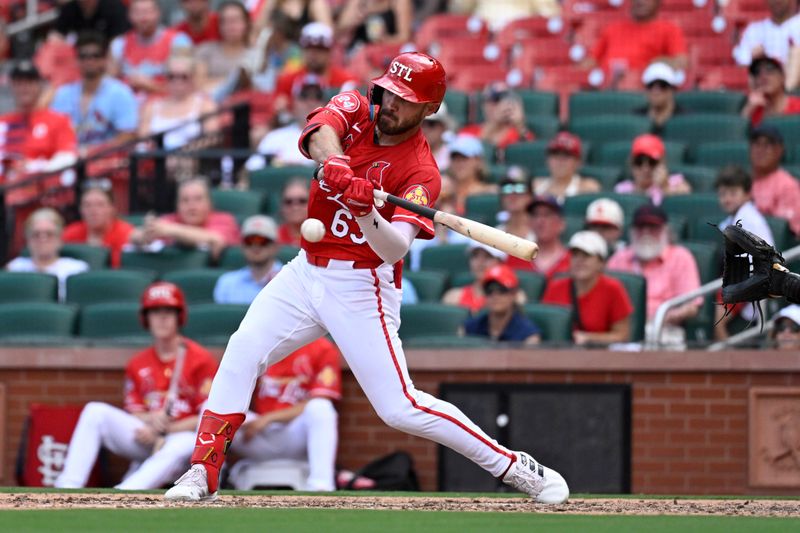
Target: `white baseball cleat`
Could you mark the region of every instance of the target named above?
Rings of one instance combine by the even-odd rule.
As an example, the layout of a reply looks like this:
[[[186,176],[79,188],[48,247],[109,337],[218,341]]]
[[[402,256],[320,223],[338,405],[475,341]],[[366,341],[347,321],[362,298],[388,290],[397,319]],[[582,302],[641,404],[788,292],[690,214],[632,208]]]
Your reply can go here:
[[[217,497],[217,492],[209,493],[206,468],[199,464],[195,464],[182,476],[173,485],[164,495],[166,500],[181,501],[214,501]]]
[[[516,489],[531,496],[536,502],[547,504],[559,504],[565,502],[569,496],[569,488],[564,478],[557,472],[537,462],[528,454],[524,452],[516,452],[518,458],[511,466],[502,481]]]

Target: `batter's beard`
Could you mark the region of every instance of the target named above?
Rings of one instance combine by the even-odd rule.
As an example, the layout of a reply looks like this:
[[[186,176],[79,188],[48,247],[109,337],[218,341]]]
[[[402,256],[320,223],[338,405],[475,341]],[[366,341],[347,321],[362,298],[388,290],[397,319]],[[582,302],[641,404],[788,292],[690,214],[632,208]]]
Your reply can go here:
[[[421,116],[414,119],[403,122],[390,123],[388,118],[387,118],[383,109],[381,109],[378,114],[377,126],[381,133],[388,135],[401,135],[419,126],[421,122]]]

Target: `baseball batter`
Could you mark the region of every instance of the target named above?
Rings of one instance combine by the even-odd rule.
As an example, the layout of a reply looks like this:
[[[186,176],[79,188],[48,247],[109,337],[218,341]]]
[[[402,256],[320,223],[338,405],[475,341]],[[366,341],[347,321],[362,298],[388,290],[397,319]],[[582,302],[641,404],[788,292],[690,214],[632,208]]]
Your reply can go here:
[[[126,366],[124,410],[102,402],[90,402],[84,408],[71,438],[63,470],[53,485],[62,488],[79,488],[85,486],[101,446],[132,461],[133,465],[126,477],[116,488],[132,490],[153,489],[163,486],[183,470],[191,454],[200,408],[205,401],[217,366],[216,360],[201,346],[181,336],[178,329],[186,320],[185,298],[179,288],[171,283],[158,282],[149,286],[142,295],[140,312],[143,324],[152,333],[154,344],[132,358]],[[171,383],[176,383],[174,397],[168,399]],[[180,372],[176,382],[173,378],[173,371],[180,366]]]
[[[294,352],[281,361],[271,366],[259,379],[253,397],[252,408],[238,438],[234,440],[231,449],[246,460],[240,462],[231,470],[230,479],[236,486],[236,478],[249,461],[263,461],[273,459],[288,459],[307,460],[309,464],[309,475],[304,488],[313,491],[331,491],[335,489],[334,477],[336,449],[338,436],[337,428],[338,416],[332,402],[341,398],[341,373],[338,350],[329,340],[321,338]]]
[[[440,62],[422,53],[404,53],[394,58],[384,75],[373,81],[368,99],[354,91],[341,93],[310,114],[298,143],[302,152],[322,165],[325,179],[313,183],[308,214],[326,225],[325,237],[317,243],[302,242],[302,251],[256,297],[236,333],[231,337],[202,415],[190,470],[165,494],[167,499],[201,500],[215,497],[225,452],[242,422],[257,376],[299,347],[329,332],[378,415],[391,427],[444,444],[472,460],[493,475],[542,503],[559,503],[568,499],[568,486],[560,474],[540,464],[524,452],[508,450],[487,435],[454,406],[416,389],[410,379],[399,335],[401,290],[400,264],[414,238],[432,238],[432,222],[388,203],[378,209],[372,200],[375,186],[419,204],[433,206],[440,190],[440,177],[434,159],[420,129],[422,120],[437,110],[446,92],[445,72]]]

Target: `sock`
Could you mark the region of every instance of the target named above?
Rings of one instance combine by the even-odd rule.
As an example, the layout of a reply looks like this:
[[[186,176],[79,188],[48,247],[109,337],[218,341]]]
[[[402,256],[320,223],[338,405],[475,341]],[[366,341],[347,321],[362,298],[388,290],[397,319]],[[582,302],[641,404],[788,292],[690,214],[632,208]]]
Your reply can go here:
[[[209,492],[212,494],[218,490],[220,470],[224,462],[225,456],[236,432],[245,419],[244,413],[219,414],[206,409],[202,415],[196,440],[195,448],[191,458],[191,464],[201,464],[206,468]]]

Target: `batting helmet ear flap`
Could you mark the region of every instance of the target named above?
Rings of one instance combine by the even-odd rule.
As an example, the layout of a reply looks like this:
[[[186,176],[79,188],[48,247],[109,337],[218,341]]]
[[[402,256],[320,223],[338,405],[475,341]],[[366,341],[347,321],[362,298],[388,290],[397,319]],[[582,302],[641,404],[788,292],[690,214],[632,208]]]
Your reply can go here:
[[[380,106],[382,101],[383,93],[385,89],[373,83],[370,89],[369,101],[371,105],[376,106]]]

